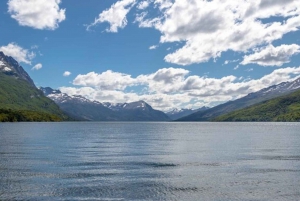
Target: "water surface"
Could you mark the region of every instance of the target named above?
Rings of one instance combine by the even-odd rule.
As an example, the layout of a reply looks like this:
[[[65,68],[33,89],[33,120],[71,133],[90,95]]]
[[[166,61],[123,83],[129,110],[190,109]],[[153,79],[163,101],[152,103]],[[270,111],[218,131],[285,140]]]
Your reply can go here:
[[[221,200],[300,200],[300,123],[146,123],[128,123],[71,122],[67,123],[0,123],[0,200]]]

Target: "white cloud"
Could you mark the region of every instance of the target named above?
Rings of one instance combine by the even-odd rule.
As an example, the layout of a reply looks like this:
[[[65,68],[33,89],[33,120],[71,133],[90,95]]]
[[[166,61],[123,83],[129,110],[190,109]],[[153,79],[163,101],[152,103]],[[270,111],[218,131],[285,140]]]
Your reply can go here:
[[[53,30],[57,28],[59,23],[65,20],[65,9],[60,9],[59,6],[62,0],[8,0],[8,11],[11,15],[11,17],[18,21],[21,26],[28,26],[37,29],[48,29]]]
[[[159,9],[162,10],[169,8],[172,6],[172,1],[170,0],[154,0],[154,3],[156,7],[157,5]]]
[[[149,1],[144,1],[140,2],[137,6],[138,9],[142,10],[146,9],[149,5]]]
[[[283,68],[275,70],[272,73],[265,75],[261,78],[257,80],[249,80],[246,82],[250,87],[250,91],[253,92],[254,92],[266,87],[266,86],[270,86],[276,84],[287,81],[291,81],[293,80],[295,76],[299,76],[300,74],[300,67],[286,67],[288,68]]]
[[[212,106],[218,103],[235,99],[269,86],[294,79],[294,77],[300,75],[300,67],[289,67],[275,70],[273,72],[258,79],[248,79],[238,78],[232,75],[219,78],[213,78],[190,75],[190,71],[180,68],[163,68],[151,74],[141,75],[134,77],[130,75],[111,71],[107,71],[99,74],[94,72],[89,73],[85,75],[79,75],[74,79],[73,83],[77,87],[61,87],[60,90],[71,95],[82,95],[90,99],[102,102],[112,102],[116,103],[123,102],[130,102],[140,100],[144,100],[157,109],[165,111],[175,108],[180,108],[193,105],[193,108],[204,106]],[[141,92],[127,90],[132,86],[145,89]]]
[[[66,70],[63,74],[63,76],[67,77],[71,75],[71,72],[67,71]]]
[[[76,77],[73,82],[74,85],[85,86],[89,86],[94,87],[105,90],[124,90],[127,86],[131,86],[135,85],[136,81],[135,79],[131,78],[131,76],[127,74],[120,73],[111,71],[111,69],[100,74],[93,72],[91,72],[85,75],[81,75],[81,74]]]
[[[264,48],[258,50],[253,54],[245,56],[244,55],[244,60],[240,63],[244,65],[252,63],[257,64],[263,66],[281,66],[285,63],[289,63],[290,61],[290,57],[300,52],[300,46],[295,44],[291,44],[293,45],[283,45],[276,47],[275,48],[272,44]]]
[[[40,63],[36,64],[31,70],[40,70],[42,68],[42,64]]]
[[[70,95],[81,95],[89,99],[93,100],[97,100],[103,102],[108,102],[119,103],[135,101],[141,100],[137,93],[126,93],[122,91],[110,90],[101,90],[91,87],[82,87],[78,88],[70,87],[60,87],[62,88],[58,88],[64,93],[66,93]]]
[[[139,27],[144,28],[148,28],[160,26],[161,23],[159,22],[164,18],[160,17],[159,17],[151,19],[145,19],[148,13],[149,12],[141,12],[143,13],[136,14],[136,18],[135,18],[134,22],[139,24]]]
[[[178,92],[182,86],[182,83],[185,78],[189,73],[189,71],[181,68],[162,68],[164,69],[160,69],[154,73],[146,75],[141,75],[136,78],[138,82],[147,86],[150,93],[157,93],[155,92],[164,93],[169,93]]]
[[[159,46],[155,45],[153,45],[148,48],[151,50],[153,50],[157,48]]]
[[[99,14],[99,17],[91,24],[86,27],[88,31],[91,27],[96,25],[100,23],[106,22],[110,24],[110,28],[106,29],[107,32],[118,32],[119,27],[120,28],[124,28],[127,24],[127,19],[126,17],[128,13],[136,2],[135,0],[120,0],[114,4],[108,9]]]
[[[263,45],[270,44],[274,41],[282,38],[285,34],[298,30],[300,25],[300,1],[293,0],[283,1],[278,0],[274,1],[256,1],[240,0],[234,1],[214,0],[210,1],[188,0],[176,0],[172,1],[162,0],[156,0],[155,3],[158,7],[161,14],[157,16],[147,18],[146,13],[137,16],[136,20],[140,27],[153,27],[161,32],[160,43],[177,42],[185,42],[184,46],[165,56],[165,61],[181,65],[189,65],[195,63],[202,63],[221,56],[222,53],[230,50],[236,52],[247,52]],[[272,17],[283,17],[286,21],[272,21]],[[270,19],[268,24],[263,22],[264,19]]]
[[[31,64],[31,60],[35,57],[35,53],[30,51],[26,49],[24,49],[15,43],[10,43],[6,46],[2,46],[0,47],[0,51],[2,51],[5,55],[10,56],[17,60],[19,62],[25,63],[27,64]]]

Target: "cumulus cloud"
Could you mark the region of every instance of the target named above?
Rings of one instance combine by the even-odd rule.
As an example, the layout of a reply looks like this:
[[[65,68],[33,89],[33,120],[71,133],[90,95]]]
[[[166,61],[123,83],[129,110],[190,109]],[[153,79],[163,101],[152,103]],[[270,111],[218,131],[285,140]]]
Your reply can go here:
[[[220,57],[223,52],[229,51],[242,52],[246,53],[250,50],[271,43],[276,40],[281,39],[285,34],[298,30],[300,25],[300,2],[294,0],[282,1],[278,0],[274,1],[265,0],[261,1],[250,1],[246,0],[230,1],[217,0],[209,1],[187,0],[176,0],[172,1],[162,0],[157,0],[153,2],[158,8],[161,14],[149,17],[146,12],[137,15],[135,22],[138,22],[140,27],[151,27],[156,29],[161,32],[160,43],[179,42],[185,42],[184,46],[165,56],[165,61],[181,65],[189,65],[195,63],[202,63]],[[286,19],[281,21],[275,21],[269,20],[270,22],[264,24],[263,19],[270,19],[273,17],[281,17]]]
[[[279,0],[261,0],[255,1],[241,0],[235,1],[213,0],[209,1],[189,0],[145,0],[141,1],[137,4],[136,0],[120,0],[108,9],[102,12],[99,16],[88,28],[103,22],[108,22],[111,26],[105,31],[112,32],[117,32],[119,28],[124,28],[127,24],[127,15],[136,3],[136,16],[134,21],[140,28],[153,28],[161,32],[160,43],[182,42],[183,46],[176,49],[165,56],[164,59],[166,62],[173,63],[180,65],[188,65],[196,63],[202,63],[220,57],[223,53],[228,51],[241,52],[245,55],[259,47],[268,46],[288,33],[298,31],[300,26],[300,1],[292,0],[283,1]],[[151,46],[150,49],[155,49],[156,46]],[[273,20],[274,17],[282,20]],[[154,8],[155,12],[151,12]],[[151,7],[151,9],[145,9]]]
[[[263,66],[281,66],[285,63],[289,63],[290,61],[291,56],[292,56],[299,53],[300,51],[300,46],[295,44],[291,44],[293,45],[283,45],[276,47],[275,48],[272,44],[264,48],[258,50],[253,54],[245,56],[243,62],[242,60],[241,64],[244,65],[252,63],[257,64]]]
[[[46,29],[53,30],[58,28],[60,22],[65,21],[65,9],[60,9],[59,6],[62,0],[8,0],[8,11],[11,15],[11,17],[18,21],[21,26],[28,26],[37,29]]]
[[[71,75],[71,72],[67,71],[66,70],[63,74],[64,77],[67,77]]]
[[[36,64],[31,70],[40,70],[42,68],[42,64],[40,63]]]
[[[137,81],[147,86],[149,92],[154,93],[158,92],[161,93],[171,93],[180,90],[182,82],[189,73],[189,71],[181,68],[164,68],[158,70],[154,73],[146,75],[141,75],[137,77]]]
[[[74,85],[85,86],[89,86],[94,87],[105,90],[124,90],[127,86],[131,86],[135,85],[136,81],[135,79],[131,78],[131,75],[115,72],[109,70],[99,74],[94,72],[87,73],[89,74],[81,75],[81,74],[76,77],[73,82]]]
[[[175,108],[190,107],[213,106],[217,103],[228,101],[247,95],[249,93],[254,92],[266,87],[286,81],[290,81],[300,74],[300,67],[290,67],[274,70],[273,72],[258,79],[249,79],[245,80],[231,75],[219,78],[215,78],[204,76],[191,75],[191,72],[182,68],[162,68],[151,74],[144,74],[134,77],[128,74],[110,71],[99,73],[92,72],[84,75],[78,75],[73,81],[74,87],[61,87],[60,90],[71,95],[82,95],[90,99],[102,102],[114,102],[114,103],[144,100],[155,108],[165,111]],[[132,91],[129,87],[136,87],[145,89],[142,92]]]
[[[27,64],[31,64],[31,60],[36,56],[34,52],[30,52],[29,50],[25,49],[24,49],[15,43],[10,43],[6,46],[2,46],[0,47],[0,51],[2,51],[5,55],[10,56],[17,60],[19,62],[25,63]]]
[[[89,99],[93,100],[97,100],[102,102],[106,102],[121,103],[126,102],[137,101],[141,99],[136,93],[126,93],[122,91],[114,90],[100,90],[96,88],[92,87],[81,87],[77,88],[73,87],[60,87],[59,89],[64,93],[66,93],[70,95],[81,95]]]
[[[127,20],[126,16],[133,6],[135,4],[136,0],[121,0],[112,5],[109,9],[105,10],[101,13],[100,13],[98,18],[91,24],[86,27],[88,31],[91,27],[101,23],[106,22],[110,24],[110,27],[105,31],[110,32],[118,32],[119,27],[120,28],[124,28],[127,24]]]

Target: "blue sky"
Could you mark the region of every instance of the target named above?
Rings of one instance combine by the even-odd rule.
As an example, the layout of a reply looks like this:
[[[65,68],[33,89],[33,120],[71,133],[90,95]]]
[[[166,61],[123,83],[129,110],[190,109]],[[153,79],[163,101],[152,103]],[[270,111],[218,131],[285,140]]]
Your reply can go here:
[[[214,0],[210,1],[192,0],[95,0],[84,1],[63,0],[2,0],[0,4],[0,50],[18,60],[38,86],[57,88],[71,95],[82,95],[88,98],[102,102],[127,102],[144,100],[155,108],[166,111],[175,108],[196,108],[204,106],[213,106],[226,101],[232,100],[271,85],[294,79],[300,75],[300,2],[296,0],[255,0],[251,1],[241,0],[234,1]]]

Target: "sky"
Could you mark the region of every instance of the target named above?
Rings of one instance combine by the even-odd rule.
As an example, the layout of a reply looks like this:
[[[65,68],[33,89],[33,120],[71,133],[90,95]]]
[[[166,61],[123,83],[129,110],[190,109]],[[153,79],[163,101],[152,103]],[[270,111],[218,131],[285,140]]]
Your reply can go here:
[[[121,103],[144,100],[157,110],[168,111],[174,108],[199,108],[205,106],[211,107],[221,103],[239,98],[266,87],[286,81],[290,81],[300,76],[300,0],[237,0],[233,1],[219,0],[93,0],[85,1],[63,0],[1,0],[0,5],[0,51],[15,58],[28,73],[38,87],[52,87],[70,95],[81,95],[92,100],[103,102]]]

